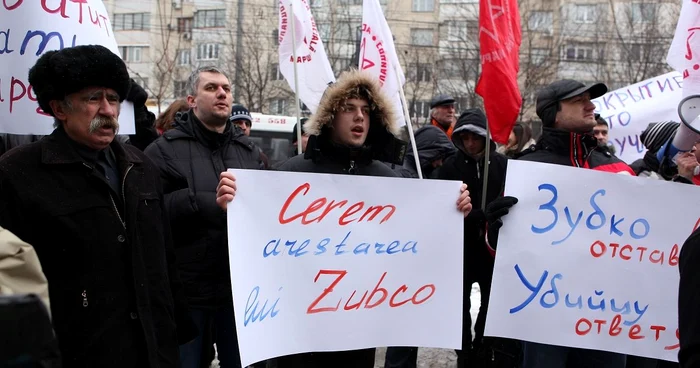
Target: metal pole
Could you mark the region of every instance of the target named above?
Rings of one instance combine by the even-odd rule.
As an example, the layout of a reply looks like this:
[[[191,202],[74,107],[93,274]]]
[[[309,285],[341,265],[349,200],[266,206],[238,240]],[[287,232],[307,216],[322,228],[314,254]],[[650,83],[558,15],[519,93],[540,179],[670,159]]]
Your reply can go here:
[[[296,44],[296,30],[295,28],[296,18],[294,14],[293,4],[294,0],[291,0],[290,3],[290,17],[289,17],[291,25],[292,41],[292,51],[294,70],[295,101],[296,117],[297,124],[300,124],[300,110],[299,91],[298,93],[299,85],[298,78]],[[301,133],[302,129],[301,125],[296,125],[298,126],[297,133],[297,144],[298,154],[302,154],[302,135]]]

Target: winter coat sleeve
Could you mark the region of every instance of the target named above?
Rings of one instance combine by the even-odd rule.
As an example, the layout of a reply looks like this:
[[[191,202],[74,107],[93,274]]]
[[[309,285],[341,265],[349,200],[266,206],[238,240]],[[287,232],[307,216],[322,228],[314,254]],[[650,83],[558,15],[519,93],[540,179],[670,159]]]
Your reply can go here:
[[[194,339],[199,333],[195,324],[191,317],[184,290],[177,269],[176,257],[174,252],[170,221],[166,215],[162,217],[167,220],[163,222],[163,229],[166,259],[171,291],[174,303],[175,319],[178,339],[178,343],[181,345]],[[161,200],[161,210],[164,214],[167,213],[164,202]]]
[[[135,127],[135,134],[129,136],[129,142],[138,149],[143,151],[154,141],[159,137],[158,133],[154,125],[155,119],[155,115],[149,111],[146,106],[134,107]]]
[[[170,220],[171,224],[177,224],[184,219],[197,213],[197,204],[196,197],[187,180],[186,176],[180,174],[173,164],[174,159],[166,159],[166,155],[162,146],[165,142],[161,139],[146,147],[145,153],[153,162],[159,170],[163,188],[165,208],[167,215]]]
[[[700,308],[700,230],[697,230],[687,239],[680,252],[679,265],[680,279],[678,296],[679,338],[680,342],[679,361],[681,367],[686,368],[695,368],[700,367],[700,317],[697,312]]]

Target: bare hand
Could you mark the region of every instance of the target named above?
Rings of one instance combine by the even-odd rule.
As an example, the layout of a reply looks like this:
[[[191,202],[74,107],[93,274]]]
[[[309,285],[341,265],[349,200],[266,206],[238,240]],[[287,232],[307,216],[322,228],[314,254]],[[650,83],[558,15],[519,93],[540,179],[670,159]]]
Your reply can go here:
[[[216,195],[216,203],[226,212],[228,202],[233,201],[236,193],[236,180],[233,174],[229,172],[222,172],[220,175],[220,181],[217,186]]]
[[[690,152],[686,152],[679,156],[676,160],[678,167],[678,171],[679,175],[691,180],[694,175],[695,166],[696,167],[700,165],[697,160],[695,154]]]
[[[464,217],[465,217],[471,212],[472,208],[471,199],[469,195],[469,191],[467,189],[467,185],[463,183],[460,189],[460,195],[457,201],[457,207],[459,211],[463,213]]]

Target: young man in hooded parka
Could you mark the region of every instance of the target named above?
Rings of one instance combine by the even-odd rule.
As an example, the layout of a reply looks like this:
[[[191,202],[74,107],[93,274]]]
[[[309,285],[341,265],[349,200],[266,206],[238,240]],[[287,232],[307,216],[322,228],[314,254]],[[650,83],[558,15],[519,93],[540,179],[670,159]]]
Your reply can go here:
[[[368,74],[355,70],[344,73],[333,86],[328,87],[315,114],[304,125],[304,131],[310,135],[305,153],[291,158],[277,168],[283,171],[392,177],[398,176],[385,162],[402,165],[407,143],[395,138],[399,128],[395,125],[393,109],[387,97],[381,92],[378,81]],[[276,358],[276,367],[281,368],[324,368],[328,367],[341,368],[374,368],[375,348],[361,350],[305,353]],[[231,173],[223,172],[217,190],[217,203],[225,210],[228,202],[234,199],[236,188],[235,179]],[[466,185],[462,185],[457,203],[458,210],[466,216],[470,212],[472,207]]]

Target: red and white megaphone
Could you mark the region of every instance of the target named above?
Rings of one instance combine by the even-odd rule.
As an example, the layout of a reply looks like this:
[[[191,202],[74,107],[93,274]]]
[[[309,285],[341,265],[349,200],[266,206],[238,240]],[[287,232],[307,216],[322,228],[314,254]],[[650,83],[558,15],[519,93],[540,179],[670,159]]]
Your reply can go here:
[[[700,95],[693,95],[685,98],[679,103],[678,112],[681,122],[677,131],[673,139],[662,147],[659,151],[657,157],[661,162],[664,157],[669,158],[675,163],[675,159],[679,154],[690,151],[697,142],[700,141]]]

